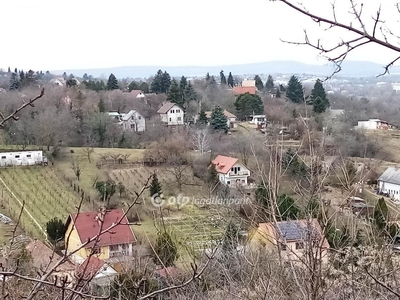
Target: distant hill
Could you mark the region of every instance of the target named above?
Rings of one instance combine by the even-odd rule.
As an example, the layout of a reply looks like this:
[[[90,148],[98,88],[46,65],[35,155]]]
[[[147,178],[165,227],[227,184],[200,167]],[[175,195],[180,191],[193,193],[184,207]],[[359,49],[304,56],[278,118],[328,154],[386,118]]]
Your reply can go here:
[[[271,61],[266,62],[236,65],[214,66],[128,66],[107,68],[91,69],[59,70],[50,71],[54,74],[61,74],[65,71],[68,74],[73,74],[77,76],[83,76],[84,73],[97,77],[103,76],[108,77],[111,72],[118,78],[146,78],[155,74],[159,69],[166,70],[172,76],[181,76],[183,75],[188,77],[203,76],[208,72],[212,75],[218,75],[222,69],[226,73],[231,72],[235,75],[270,74],[306,74],[320,76],[326,76],[331,75],[334,69],[331,64],[321,65],[316,65],[306,64],[294,61]],[[383,65],[365,61],[345,61],[342,66],[342,70],[339,74],[340,77],[366,77],[375,76],[383,72]],[[391,74],[400,74],[400,66],[395,66],[391,68]]]

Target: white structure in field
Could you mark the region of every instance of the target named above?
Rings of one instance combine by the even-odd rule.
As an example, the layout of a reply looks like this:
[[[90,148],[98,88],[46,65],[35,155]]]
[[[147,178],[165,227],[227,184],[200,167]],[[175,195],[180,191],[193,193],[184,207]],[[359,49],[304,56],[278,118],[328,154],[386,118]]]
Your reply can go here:
[[[251,124],[253,124],[257,125],[261,124],[265,124],[267,119],[266,116],[267,115],[253,115],[251,116],[252,120],[248,122]]]
[[[388,167],[384,173],[378,178],[378,184],[379,190],[381,193],[385,193],[390,194],[388,195],[394,199],[399,200],[400,200],[400,169],[395,167]]]
[[[168,126],[179,125],[183,125],[184,123],[184,112],[182,108],[176,104],[168,101],[163,104],[163,105],[157,112],[160,116],[162,122],[167,124]]]
[[[43,152],[41,151],[22,151],[20,152],[4,152],[0,153],[0,166],[4,166],[23,165],[23,166],[41,164],[43,161]]]
[[[358,121],[358,123],[357,128],[360,129],[375,130],[379,129],[380,130],[394,129],[397,128],[393,125],[392,125],[385,121],[383,121],[379,119],[370,119],[367,121]]]
[[[245,186],[249,185],[247,180],[250,175],[250,172],[243,164],[239,163],[237,158],[230,157],[226,156],[218,155],[212,162],[216,169],[218,173],[219,181],[222,183],[227,185],[231,187]]]

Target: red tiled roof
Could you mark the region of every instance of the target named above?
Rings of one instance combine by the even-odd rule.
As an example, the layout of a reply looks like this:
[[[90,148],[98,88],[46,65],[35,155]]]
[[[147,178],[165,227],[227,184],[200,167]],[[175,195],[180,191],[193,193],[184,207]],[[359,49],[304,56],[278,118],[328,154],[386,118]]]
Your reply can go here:
[[[157,112],[159,114],[165,114],[175,105],[177,105],[179,107],[176,103],[171,102],[167,101]]]
[[[95,256],[89,256],[78,268],[76,274],[77,277],[85,280],[89,280],[93,278],[99,271],[103,266],[106,263]]]
[[[143,93],[143,91],[139,90],[133,90],[130,92],[130,96],[131,95],[136,98],[140,93]]]
[[[218,155],[214,160],[212,163],[214,164],[218,173],[222,173],[224,174],[228,173],[238,160],[237,158],[230,157],[226,156]]]
[[[111,210],[105,212],[102,228],[103,231],[115,223],[121,222],[119,224],[109,231],[101,235],[96,245],[100,247],[103,246],[129,243],[130,244],[136,242],[136,238],[130,226],[126,216],[121,220],[124,214],[123,209],[117,209]],[[73,221],[78,234],[82,243],[85,243],[88,239],[92,238],[98,234],[101,223],[98,219],[99,213],[97,212],[84,212],[86,213],[74,214],[70,216]],[[85,246],[87,248],[93,246],[94,241]]]
[[[252,86],[247,86],[243,87],[244,86],[238,86],[233,88],[234,94],[237,95],[246,94],[244,93],[256,94],[256,87]]]
[[[233,114],[231,113],[226,110],[224,110],[224,115],[228,118],[238,118]],[[205,111],[206,116],[207,118],[211,118],[212,111]]]

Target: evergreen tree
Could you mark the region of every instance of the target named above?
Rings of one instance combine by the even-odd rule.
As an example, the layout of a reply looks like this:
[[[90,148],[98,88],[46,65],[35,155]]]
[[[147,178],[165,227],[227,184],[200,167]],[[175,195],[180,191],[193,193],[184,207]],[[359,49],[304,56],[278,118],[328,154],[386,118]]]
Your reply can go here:
[[[162,93],[167,93],[170,87],[171,83],[171,78],[169,74],[165,71],[164,72],[162,76]]]
[[[55,217],[46,223],[46,231],[48,236],[51,241],[55,242],[59,241],[64,237],[66,230],[67,229],[65,224],[62,220]]]
[[[286,92],[286,89],[284,85],[282,84],[280,84],[279,87],[280,92]]]
[[[267,208],[267,211],[270,210],[270,192],[268,187],[266,183],[262,182],[257,186],[257,187],[255,191],[255,198],[257,203]]]
[[[263,103],[261,99],[258,95],[254,95],[249,93],[244,93],[246,94],[239,95],[236,99],[236,100],[234,104],[237,112],[240,119],[244,119],[248,116],[252,115],[253,113],[256,114],[263,114],[264,112],[264,107]]]
[[[304,101],[304,94],[303,87],[301,83],[297,77],[293,75],[290,79],[287,87],[286,94],[286,98],[292,102],[295,103],[303,103]]]
[[[198,122],[201,124],[206,124],[208,123],[208,119],[204,110],[200,110],[202,111],[200,112]]]
[[[25,74],[23,70],[21,70],[20,73],[20,77],[21,83],[25,78]]]
[[[196,101],[197,99],[197,94],[193,86],[190,82],[189,82],[186,87],[184,91],[183,98],[184,96],[184,102],[188,103],[189,102],[193,100]]]
[[[221,85],[225,85],[227,82],[226,78],[224,74],[224,72],[222,69],[220,72],[220,81]]]
[[[218,173],[216,169],[214,164],[211,162],[210,161],[210,166],[208,170],[207,182],[210,188],[212,189],[218,184],[219,180]]]
[[[176,104],[183,108],[184,106],[184,101],[180,92],[180,90],[177,81],[174,79],[173,79],[169,88],[167,95],[167,100]]]
[[[172,237],[171,233],[164,229],[159,231],[157,235],[156,242],[155,241],[154,249],[156,256],[154,260],[155,264],[161,264],[166,267],[173,266],[175,262],[179,257],[177,245]]]
[[[111,73],[107,82],[107,89],[110,90],[114,90],[119,89],[118,82],[117,78]]]
[[[222,241],[222,251],[224,255],[228,257],[235,253],[236,253],[239,242],[240,237],[239,228],[233,221],[229,221],[225,232]]]
[[[260,91],[264,89],[264,85],[262,81],[262,80],[259,75],[256,75],[254,79],[255,81],[256,88]]]
[[[142,93],[148,94],[149,92],[149,86],[146,82],[142,82],[139,87],[140,90],[144,92]]]
[[[277,88],[276,93],[275,97],[276,95],[276,98],[281,98],[281,92],[279,88]]]
[[[207,72],[206,77],[207,78],[205,78],[207,83],[209,83],[211,78],[209,72]]]
[[[163,93],[163,73],[161,69],[156,73],[156,74],[151,84],[151,90],[152,92],[157,94],[159,93]]]
[[[187,80],[185,76],[182,76],[180,80],[179,86],[182,97],[184,97],[184,95],[186,88],[188,84]]]
[[[217,84],[214,76],[211,76],[210,82],[210,86],[216,86],[216,84]]]
[[[212,112],[210,122],[212,129],[217,131],[222,130],[227,131],[228,129],[227,122],[227,118],[224,113],[223,109],[219,106],[216,106]]]
[[[63,72],[63,76],[62,74],[64,80],[67,80],[68,78],[67,74],[65,73],[67,72]]]
[[[310,98],[310,102],[309,104],[313,105],[313,108],[314,112],[319,113],[325,112],[326,108],[330,107],[329,106],[329,101],[327,97],[326,93],[321,81],[318,78],[313,89],[312,88]],[[316,105],[315,102],[319,102]],[[317,101],[318,97],[320,99]]]
[[[100,100],[98,104],[99,112],[104,113],[106,111],[105,104],[103,98],[100,98]]]
[[[133,90],[140,90],[140,87],[138,83],[134,81],[132,81],[128,86],[128,91],[131,92]]]
[[[87,73],[86,72],[83,76],[84,81],[85,80],[89,80],[89,77]]]
[[[14,73],[18,74],[18,72],[17,68],[15,68]]]
[[[266,80],[265,87],[268,91],[274,88],[274,83],[273,79],[271,75],[268,75],[267,82]]]
[[[295,204],[295,203],[294,199],[284,194],[277,196],[278,213],[278,217],[281,221],[288,220],[296,220],[298,217],[300,210]]]
[[[9,90],[12,91],[17,90],[19,89],[20,83],[18,79],[18,74],[16,73],[12,73],[11,76],[9,86]]]
[[[233,88],[234,86],[234,80],[232,75],[230,71],[228,77],[228,79],[227,83],[229,84],[227,85]]]
[[[150,197],[151,197],[155,195],[160,196],[162,193],[162,187],[159,181],[158,182],[158,178],[155,172],[154,174],[153,172],[151,184],[149,189],[150,193]]]
[[[8,71],[6,72],[11,73],[11,71],[10,67],[8,67]]]

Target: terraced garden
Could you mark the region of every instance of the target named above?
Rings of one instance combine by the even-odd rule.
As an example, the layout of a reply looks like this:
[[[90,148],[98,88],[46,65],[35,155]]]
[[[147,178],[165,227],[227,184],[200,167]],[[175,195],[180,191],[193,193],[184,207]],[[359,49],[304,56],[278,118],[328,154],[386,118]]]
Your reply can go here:
[[[24,211],[21,218],[21,226],[29,236],[44,238],[45,236],[45,224],[51,219],[55,217],[65,220],[69,213],[74,212],[79,202],[78,196],[68,189],[68,187],[55,173],[51,167],[34,167],[29,167],[7,168],[0,169],[0,181],[1,195],[0,199],[2,207],[8,212],[9,216],[16,220],[21,210],[22,204],[24,202]]]

